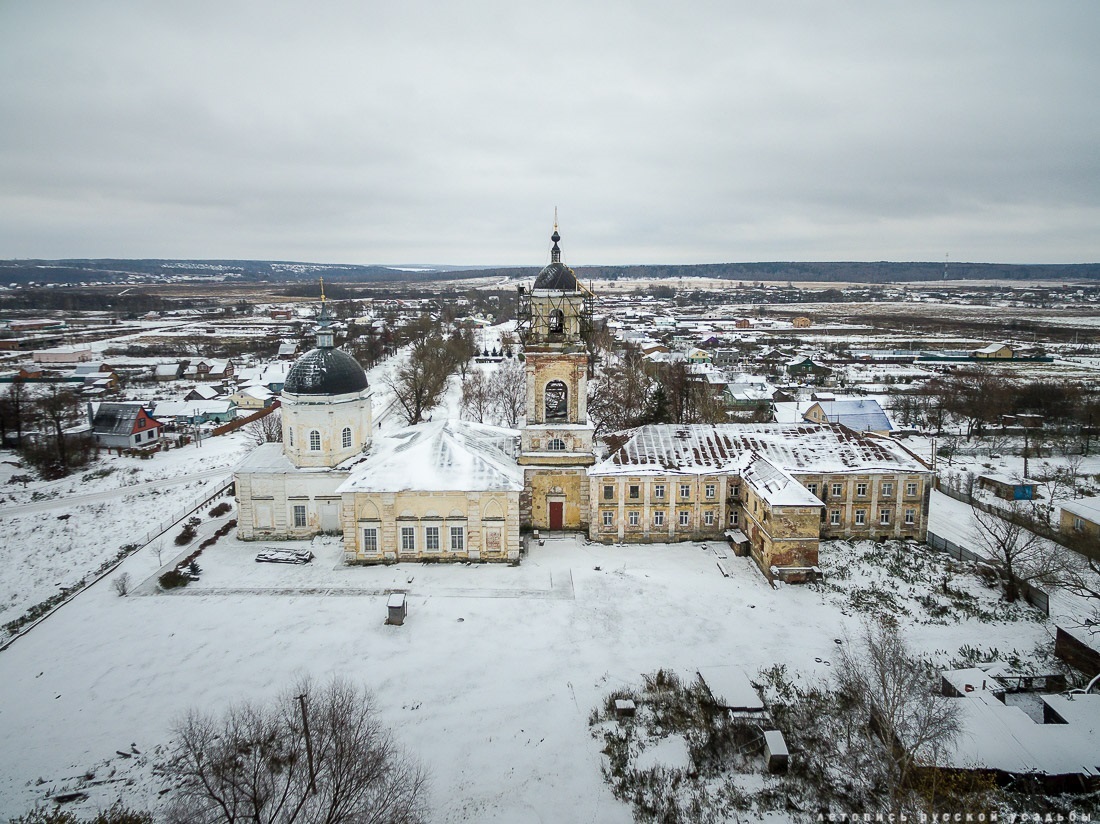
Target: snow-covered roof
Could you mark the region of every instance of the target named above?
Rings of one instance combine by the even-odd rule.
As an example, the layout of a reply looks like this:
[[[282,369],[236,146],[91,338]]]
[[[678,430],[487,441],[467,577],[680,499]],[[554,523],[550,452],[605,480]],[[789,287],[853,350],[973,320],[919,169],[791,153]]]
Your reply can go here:
[[[1062,510],[1078,517],[1089,520],[1095,523],[1100,523],[1100,498],[1086,498],[1072,501],[1064,501],[1060,504]]]
[[[194,387],[191,392],[199,395],[206,400],[211,400],[215,398],[220,394],[216,388],[212,386],[204,384],[201,384]]]
[[[771,506],[795,506],[818,507],[823,505],[822,501],[810,492],[787,472],[777,467],[765,458],[751,451],[746,457],[740,476],[753,487],[757,494]]]
[[[817,401],[830,422],[842,424],[849,428],[860,432],[873,431],[884,432],[893,430],[894,428],[881,406],[874,399],[861,399],[859,400],[821,400]]]
[[[705,474],[742,470],[747,452],[754,451],[778,468],[795,474],[817,474],[851,472],[926,472],[926,466],[890,439],[857,433],[843,427],[811,424],[741,424],[651,425],[638,428],[631,438],[608,457],[588,470],[591,475],[651,474]]]
[[[954,740],[946,744],[944,754],[939,760],[941,766],[969,769],[978,768],[994,769],[1016,774],[1079,775],[1100,776],[1100,760],[1095,743],[1100,713],[1100,696],[1074,696],[1074,703],[1087,698],[1094,708],[1082,722],[1079,718],[1067,724],[1037,724],[1019,708],[1003,704],[989,691],[975,691],[955,700],[960,710],[960,732]],[[1043,696],[1045,700],[1059,696]]]
[[[93,432],[103,435],[128,435],[132,433],[137,419],[142,411],[142,404],[138,402],[107,402],[100,404],[93,410],[92,427]]]
[[[757,690],[753,687],[749,678],[741,667],[728,665],[717,665],[713,666],[702,666],[697,669],[698,675],[718,705],[728,709],[758,711],[764,710],[764,704]]]
[[[163,401],[156,404],[153,414],[155,418],[182,417],[196,417],[206,414],[227,414],[231,408],[231,401],[208,401]]]
[[[338,488],[340,492],[456,491],[521,491],[523,487],[523,471],[511,453],[518,431],[464,421],[450,420],[404,428],[391,435],[376,438],[366,459],[356,464],[350,477]]]

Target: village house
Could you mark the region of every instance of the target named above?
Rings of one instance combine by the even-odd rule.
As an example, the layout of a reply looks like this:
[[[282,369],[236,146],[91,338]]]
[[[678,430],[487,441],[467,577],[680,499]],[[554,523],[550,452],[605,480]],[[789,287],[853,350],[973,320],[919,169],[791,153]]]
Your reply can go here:
[[[969,353],[973,358],[980,359],[1012,359],[1014,355],[1013,349],[1006,343],[993,343],[984,347],[973,350]]]
[[[870,397],[853,400],[814,400],[801,414],[805,421],[822,424],[838,424],[857,432],[867,432],[885,435],[894,430],[894,426],[878,402]]]
[[[1075,544],[1081,545],[1083,549],[1092,549],[1087,554],[1100,559],[1100,498],[1065,501],[1061,502],[1060,529],[1063,535],[1071,536]]]
[[[108,448],[129,449],[144,447],[160,440],[163,427],[139,402],[103,402],[98,404],[89,403],[88,410],[92,440],[99,446]]]

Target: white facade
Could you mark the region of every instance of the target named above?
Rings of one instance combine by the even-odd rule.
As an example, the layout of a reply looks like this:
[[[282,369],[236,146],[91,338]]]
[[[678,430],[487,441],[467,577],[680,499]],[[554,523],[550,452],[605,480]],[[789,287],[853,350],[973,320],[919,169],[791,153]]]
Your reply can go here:
[[[371,443],[373,421],[370,389],[365,389],[359,392],[332,396],[295,395],[284,391],[281,402],[284,453],[296,467],[334,467],[367,449]]]

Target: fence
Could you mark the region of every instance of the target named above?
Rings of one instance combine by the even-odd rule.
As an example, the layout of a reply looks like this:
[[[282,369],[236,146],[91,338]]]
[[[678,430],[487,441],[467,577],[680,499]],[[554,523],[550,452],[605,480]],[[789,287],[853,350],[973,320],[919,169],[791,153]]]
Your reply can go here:
[[[961,561],[989,566],[989,558],[973,552],[933,533],[928,531],[927,540],[928,545],[935,550],[944,552]],[[1046,592],[1016,578],[1017,587],[1027,601],[1034,606],[1049,616],[1049,598]]]
[[[270,406],[260,410],[246,417],[238,419],[213,429],[212,436],[219,436],[236,430],[252,422],[260,419],[274,412],[280,408],[280,404],[277,399]]]
[[[186,517],[220,496],[233,486],[234,478],[230,477],[221,481],[213,491],[206,492],[194,502],[182,508],[168,518],[162,521],[140,540],[138,548],[146,546]]]
[[[949,497],[1014,523],[1048,540],[1086,557],[1100,559],[1091,547],[1083,544],[1072,535],[1068,535],[1050,525],[1029,516],[1026,512],[1014,513],[979,499],[962,491],[951,488],[938,482],[935,489]]]

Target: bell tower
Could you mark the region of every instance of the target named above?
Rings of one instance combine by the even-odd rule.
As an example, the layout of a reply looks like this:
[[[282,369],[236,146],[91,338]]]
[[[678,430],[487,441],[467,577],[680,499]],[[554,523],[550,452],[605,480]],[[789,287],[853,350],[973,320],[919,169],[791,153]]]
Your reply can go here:
[[[590,330],[592,293],[580,284],[572,270],[561,261],[560,237],[555,220],[550,262],[539,274],[530,290],[519,287],[519,334],[524,346],[526,370],[526,423],[522,431],[519,464],[525,467],[525,488],[521,504],[521,520],[531,528],[554,530],[587,530],[589,487],[585,468],[594,464],[593,441],[594,431],[587,418],[588,335]]]

